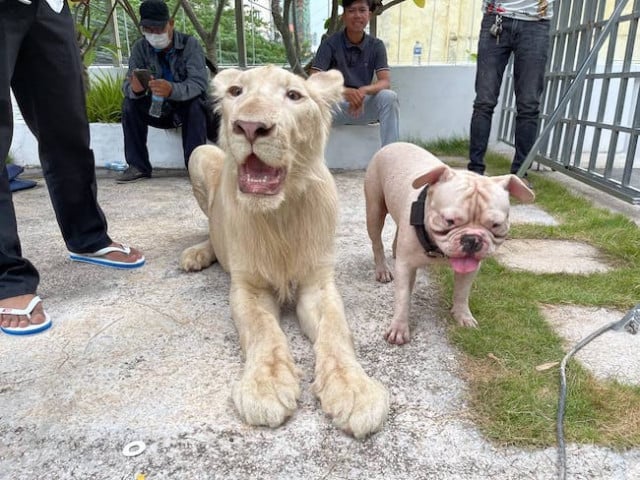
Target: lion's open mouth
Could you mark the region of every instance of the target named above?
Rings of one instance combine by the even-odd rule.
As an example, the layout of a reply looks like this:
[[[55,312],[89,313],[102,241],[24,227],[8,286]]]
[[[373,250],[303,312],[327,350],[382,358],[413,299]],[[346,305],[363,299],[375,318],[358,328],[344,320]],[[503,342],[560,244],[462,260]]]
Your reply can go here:
[[[285,169],[271,167],[260,160],[256,155],[252,153],[239,168],[238,181],[238,185],[241,192],[249,194],[264,195],[275,195],[279,193],[282,187],[286,174]]]

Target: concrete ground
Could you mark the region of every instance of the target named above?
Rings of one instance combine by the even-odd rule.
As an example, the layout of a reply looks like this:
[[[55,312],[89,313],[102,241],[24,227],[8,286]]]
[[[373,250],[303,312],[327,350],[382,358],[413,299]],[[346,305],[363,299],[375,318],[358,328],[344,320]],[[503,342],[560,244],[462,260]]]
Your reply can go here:
[[[205,238],[207,224],[193,197],[185,175],[165,175],[131,185],[117,185],[106,171],[100,173],[99,196],[114,238],[143,249],[148,265],[136,271],[120,271],[69,262],[44,185],[14,194],[24,254],[37,265],[42,278],[39,292],[55,325],[48,332],[28,338],[0,337],[0,478],[10,480],[54,479],[372,479],[556,479],[556,448],[536,449],[503,448],[486,441],[468,415],[466,386],[460,375],[461,356],[448,342],[445,329],[449,318],[442,294],[428,286],[428,271],[420,273],[412,303],[412,343],[401,347],[387,345],[382,335],[392,313],[392,284],[377,284],[364,222],[363,171],[335,173],[341,199],[341,218],[337,240],[337,281],[355,339],[356,350],[365,370],[389,387],[392,409],[383,430],[360,442],[335,429],[310,391],[313,375],[312,346],[299,330],[292,308],[285,308],[282,322],[295,359],[303,372],[302,395],[296,415],[278,429],[249,427],[240,421],[230,399],[231,386],[241,372],[241,353],[228,305],[229,277],[218,265],[191,275],[179,270],[178,260],[181,250]],[[640,449],[622,452],[590,445],[569,445],[567,452],[569,479],[640,479]],[[531,206],[514,209],[514,217],[555,221]],[[147,449],[136,457],[123,456],[122,447],[134,440],[144,441]],[[385,230],[388,248],[393,231]],[[555,412],[549,412],[549,422],[555,422]],[[614,318],[623,312],[607,312]]]

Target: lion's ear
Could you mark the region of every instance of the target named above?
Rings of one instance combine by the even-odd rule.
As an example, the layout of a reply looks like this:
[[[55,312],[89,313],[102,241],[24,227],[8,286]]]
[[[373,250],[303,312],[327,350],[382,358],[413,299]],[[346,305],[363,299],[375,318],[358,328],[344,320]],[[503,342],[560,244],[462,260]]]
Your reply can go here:
[[[229,68],[223,70],[216,74],[211,83],[214,96],[218,97],[222,97],[230,85],[232,85],[243,72],[244,71],[237,69],[233,68]]]
[[[342,73],[337,70],[329,70],[327,71],[323,71],[312,74],[307,80],[308,85],[326,101],[330,103],[334,103],[340,101],[342,98],[343,86],[343,78]]]

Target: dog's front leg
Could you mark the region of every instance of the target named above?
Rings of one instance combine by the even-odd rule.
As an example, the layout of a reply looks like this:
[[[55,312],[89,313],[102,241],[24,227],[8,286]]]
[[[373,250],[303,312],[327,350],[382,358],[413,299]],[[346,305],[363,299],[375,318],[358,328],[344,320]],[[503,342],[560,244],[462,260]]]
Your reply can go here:
[[[394,290],[394,314],[391,322],[385,333],[385,338],[389,343],[394,344],[401,345],[410,341],[409,315],[411,294],[414,287],[416,275],[416,267],[397,258],[395,268],[396,272]]]
[[[307,281],[300,286],[297,310],[299,320],[304,331],[314,344],[316,358],[314,390],[320,401],[323,409],[333,420],[338,427],[358,438],[362,438],[380,429],[388,413],[389,405],[389,397],[386,388],[380,383],[367,375],[356,358],[350,331],[345,318],[342,301],[333,281],[333,271],[326,273],[321,281],[317,276],[315,281]]]
[[[267,285],[256,286],[243,279],[239,281],[232,276],[231,297],[232,314],[239,334],[240,343],[245,356],[245,363],[242,377],[233,388],[233,400],[240,415],[248,424],[275,427],[281,424],[295,411],[300,394],[299,374],[295,366],[284,335],[279,325],[279,306]]]
[[[471,287],[479,269],[469,273],[460,273],[454,272],[454,281],[453,304],[451,309],[451,313],[460,326],[473,327],[477,327],[477,322],[471,312],[469,306],[469,300]]]

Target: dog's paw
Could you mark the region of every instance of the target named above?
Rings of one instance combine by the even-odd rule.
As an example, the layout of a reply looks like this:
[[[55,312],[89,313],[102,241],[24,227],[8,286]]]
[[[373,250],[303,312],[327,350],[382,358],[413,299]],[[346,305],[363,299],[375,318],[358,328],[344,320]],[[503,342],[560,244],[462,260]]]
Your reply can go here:
[[[385,333],[384,337],[388,343],[393,344],[401,345],[410,342],[410,330],[409,326],[407,322],[401,322],[393,321],[389,326]]]
[[[216,258],[213,248],[209,240],[206,241],[186,249],[182,252],[180,259],[180,265],[182,269],[188,272],[193,271],[199,271],[209,266],[215,262]]]
[[[300,396],[299,374],[292,360],[275,355],[270,360],[255,368],[245,367],[245,371],[241,379],[235,384],[232,395],[234,403],[242,419],[248,424],[275,427],[280,425],[293,414],[297,406],[297,401]]]
[[[375,274],[377,282],[386,283],[393,281],[393,275],[390,269],[386,264],[386,261],[381,264],[376,264]]]
[[[477,328],[478,324],[476,320],[468,308],[455,309],[455,307],[451,309],[452,315],[459,325],[465,327]]]
[[[378,381],[373,379],[366,374],[359,364],[347,366],[335,365],[333,368],[319,374],[314,383],[314,391],[320,400],[322,408],[333,420],[334,424],[339,428],[359,439],[377,431],[381,428],[387,416],[389,408],[389,395],[387,389]]]

